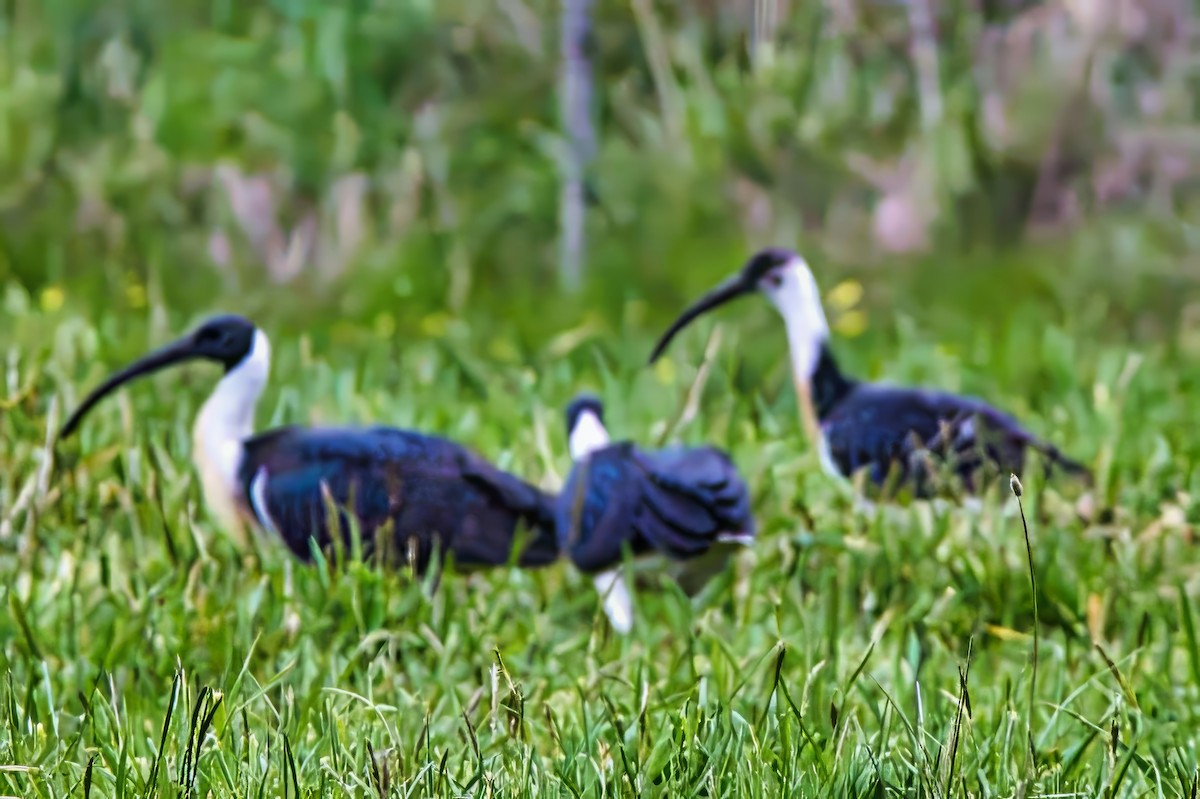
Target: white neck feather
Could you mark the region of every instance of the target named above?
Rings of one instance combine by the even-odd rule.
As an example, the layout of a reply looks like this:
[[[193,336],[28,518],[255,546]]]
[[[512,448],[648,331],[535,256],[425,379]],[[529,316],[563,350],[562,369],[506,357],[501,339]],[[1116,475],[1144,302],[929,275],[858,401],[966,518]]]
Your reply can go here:
[[[592,411],[584,411],[579,416],[569,436],[569,448],[572,459],[577,461],[595,451],[608,445],[610,438],[602,422]]]
[[[765,292],[784,320],[788,338],[790,355],[794,372],[799,380],[806,381],[815,373],[822,345],[829,338],[829,328],[816,282],[807,264],[801,258],[796,258],[782,271],[782,280],[779,286],[768,288]]]
[[[196,454],[204,460],[204,466],[231,487],[235,484],[242,453],[242,442],[252,434],[256,406],[269,374],[270,358],[270,346],[264,332],[256,330],[250,353],[221,379],[211,395],[201,408],[195,427],[195,443],[202,450]]]

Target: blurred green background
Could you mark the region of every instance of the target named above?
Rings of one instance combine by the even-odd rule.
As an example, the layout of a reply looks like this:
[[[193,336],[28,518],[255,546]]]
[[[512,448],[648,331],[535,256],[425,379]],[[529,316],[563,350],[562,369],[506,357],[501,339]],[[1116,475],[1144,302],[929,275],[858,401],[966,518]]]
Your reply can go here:
[[[594,117],[599,149],[588,167],[587,282],[576,297],[556,297],[559,165],[568,148],[558,119],[558,3],[391,0],[161,3],[9,0],[0,21],[0,269],[11,316],[26,302],[91,314],[120,309],[122,327],[157,303],[179,314],[216,307],[246,312],[283,334],[326,314],[386,336],[437,337],[459,319],[486,341],[502,328],[519,355],[537,351],[556,333],[590,320],[610,334],[622,324],[657,327],[698,290],[739,265],[751,247],[770,242],[796,246],[809,255],[827,291],[847,276],[866,286],[865,315],[850,318],[843,332],[891,326],[890,316],[907,313],[953,337],[962,308],[987,307],[970,321],[996,331],[1015,317],[1079,326],[1122,340],[1178,342],[1180,319],[1195,339],[1200,307],[1191,302],[1197,279],[1197,62],[1189,31],[1196,13],[1185,0],[933,3],[928,27],[915,15],[924,2],[599,3],[593,10]]]

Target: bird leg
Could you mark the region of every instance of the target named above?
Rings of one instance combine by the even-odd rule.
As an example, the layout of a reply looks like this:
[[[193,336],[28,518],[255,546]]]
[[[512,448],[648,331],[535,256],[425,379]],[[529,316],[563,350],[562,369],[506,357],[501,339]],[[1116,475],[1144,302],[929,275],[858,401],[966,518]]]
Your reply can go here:
[[[632,602],[624,576],[619,567],[596,574],[593,579],[595,587],[602,600],[605,612],[614,628],[621,634],[628,634],[632,628],[633,620]]]

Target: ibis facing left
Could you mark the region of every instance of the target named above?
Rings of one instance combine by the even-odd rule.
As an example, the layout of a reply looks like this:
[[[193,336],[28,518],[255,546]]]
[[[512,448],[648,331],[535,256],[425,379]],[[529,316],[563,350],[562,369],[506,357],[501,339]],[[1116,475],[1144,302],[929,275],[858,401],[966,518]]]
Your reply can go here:
[[[1053,469],[1090,480],[1090,469],[1064,455],[1057,447],[1029,431],[1012,416],[979,399],[934,390],[864,382],[842,373],[829,345],[829,329],[813,273],[804,257],[786,248],[770,247],[755,253],[737,273],[687,307],[660,338],[650,357],[651,364],[662,355],[676,334],[701,315],[756,291],[765,295],[782,315],[791,356],[792,372],[805,433],[817,447],[825,471],[845,479],[863,471],[885,496],[906,489],[915,497],[931,498],[949,486],[975,495],[994,482],[990,477],[1022,472],[1028,451],[1040,453],[1046,471]],[[959,485],[955,486],[940,479],[946,471]]]
[[[223,365],[225,372],[195,421],[193,458],[201,477],[206,503],[221,523],[239,531],[243,520],[280,538],[298,558],[310,559],[313,544],[324,550],[339,536],[348,543],[352,521],[358,525],[365,549],[404,560],[423,573],[435,551],[463,567],[478,568],[508,564],[521,529],[529,531],[514,561],[523,566],[541,566],[555,561],[558,553],[554,515],[555,497],[502,470],[465,447],[445,438],[389,427],[308,428],[288,426],[253,434],[255,408],[268,378],[271,347],[265,334],[247,319],[233,314],[210,318],[189,334],[147,355],[109,377],[87,397],[64,425],[59,438],[70,436],[93,406],[125,383],[173,365],[199,359]]]

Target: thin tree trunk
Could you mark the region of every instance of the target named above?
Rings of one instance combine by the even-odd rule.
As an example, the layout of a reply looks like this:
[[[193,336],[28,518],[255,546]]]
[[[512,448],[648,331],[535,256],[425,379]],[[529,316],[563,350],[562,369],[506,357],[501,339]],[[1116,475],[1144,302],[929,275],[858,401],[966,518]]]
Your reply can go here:
[[[562,160],[562,182],[560,198],[560,250],[559,271],[561,283],[568,289],[575,289],[581,284],[584,270],[585,232],[586,213],[584,183],[587,166],[595,151],[595,134],[591,117],[592,77],[590,60],[587,51],[587,43],[590,32],[590,9],[592,0],[564,0],[562,6],[560,87],[561,113],[567,141],[565,156]]]

